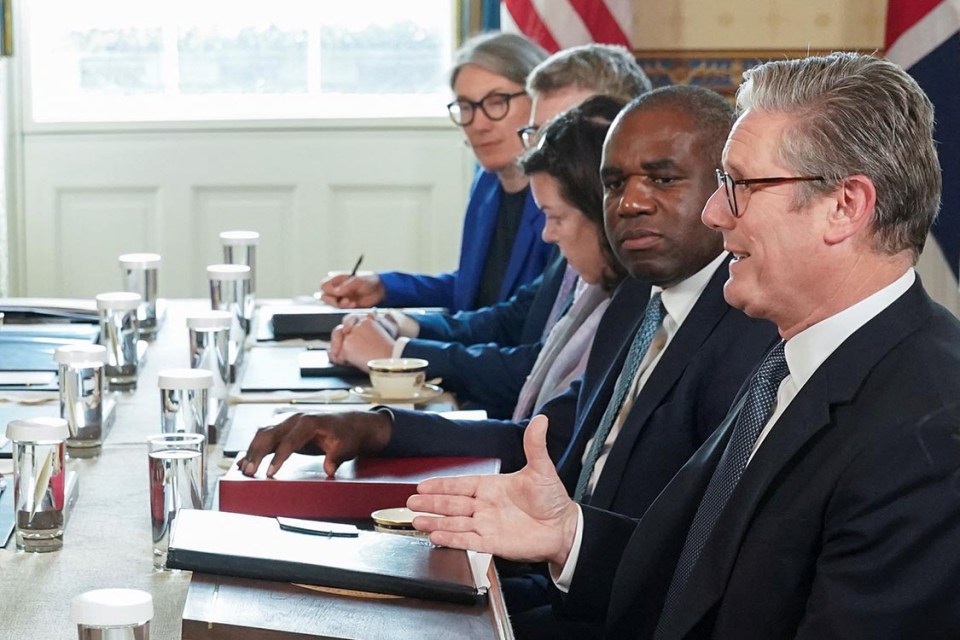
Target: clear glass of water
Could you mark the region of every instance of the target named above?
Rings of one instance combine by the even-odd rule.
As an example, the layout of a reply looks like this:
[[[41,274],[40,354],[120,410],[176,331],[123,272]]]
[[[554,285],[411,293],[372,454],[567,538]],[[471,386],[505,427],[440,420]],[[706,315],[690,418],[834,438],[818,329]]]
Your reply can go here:
[[[97,295],[96,299],[100,317],[100,342],[106,347],[108,356],[104,371],[110,389],[124,389],[136,386],[138,363],[138,349],[139,330],[138,309],[142,299],[140,295],[132,292],[112,292]]]
[[[14,504],[17,549],[30,552],[45,552],[59,550],[63,544],[65,492],[66,475],[64,442],[70,433],[67,424],[62,418],[39,417],[25,420],[14,420],[7,425],[6,435],[13,443]]]
[[[180,508],[203,509],[203,452],[205,440],[203,435],[190,433],[166,433],[148,437],[150,507],[152,530],[154,569],[165,572],[170,529]]]
[[[138,293],[142,299],[138,311],[138,315],[140,334],[145,337],[150,338],[154,337],[158,329],[157,306],[158,272],[161,261],[161,255],[152,253],[133,253],[119,256],[119,262],[125,291]]]

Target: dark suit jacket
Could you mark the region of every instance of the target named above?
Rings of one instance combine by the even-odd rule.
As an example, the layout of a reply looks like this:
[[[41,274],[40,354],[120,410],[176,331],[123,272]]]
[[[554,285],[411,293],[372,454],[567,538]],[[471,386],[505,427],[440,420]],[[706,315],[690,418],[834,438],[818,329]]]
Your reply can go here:
[[[761,357],[778,338],[775,326],[768,322],[751,319],[725,302],[722,288],[728,276],[726,262],[718,268],[637,397],[610,452],[594,492],[587,504],[639,518],[661,490],[719,424],[738,390]],[[579,390],[580,398],[576,432],[557,469],[571,495],[579,477],[583,454],[610,400],[632,340],[639,327],[651,288],[633,281],[618,292],[621,306],[640,310],[632,320],[608,314],[598,328],[598,336],[619,335],[617,340],[597,341]],[[554,423],[553,407],[549,404],[542,410]]]
[[[722,301],[722,287],[728,275],[725,263],[717,270],[650,377],[632,409],[604,469],[594,499],[608,508],[622,509],[624,513],[640,514],[721,420],[738,388],[777,335],[772,324],[750,319]],[[542,412],[549,417],[548,450],[572,493],[585,444],[598,425],[648,301],[650,286],[628,278],[618,289],[600,323],[583,379],[545,405]],[[523,424],[503,421],[459,422],[420,412],[396,411],[392,438],[384,455],[482,455],[500,457],[504,473],[515,470],[526,464],[522,446]]]
[[[473,308],[488,255],[489,246],[495,232],[502,190],[497,174],[480,169],[473,184],[464,220],[460,258],[457,271],[432,276],[399,272],[387,272],[379,274],[387,294],[381,306],[400,307],[445,307],[453,311]],[[528,192],[505,274],[500,285],[499,300],[507,300],[524,284],[533,280],[541,274],[554,248],[542,241],[541,234],[545,218]]]
[[[458,313],[452,316],[445,314],[429,314],[419,318],[420,338],[411,340],[404,349],[403,356],[427,359],[430,364],[427,371],[428,377],[442,377],[444,388],[457,394],[461,402],[468,402],[486,409],[493,416],[508,416],[512,414],[518,395],[542,348],[541,336],[566,270],[567,262],[558,254],[540,277],[506,302],[475,311]]]
[[[676,609],[681,612],[666,628],[665,638],[854,638],[960,638],[960,412],[944,407],[960,399],[960,325],[949,313],[932,303],[917,282],[907,293],[844,342],[814,374],[780,418],[745,471],[705,547]],[[692,517],[733,428],[728,418],[670,483],[638,523],[585,506],[585,528],[580,560],[565,605],[586,618],[608,609],[607,636],[651,638]]]
[[[455,342],[466,345],[486,343],[496,343],[502,346],[512,346],[537,342],[541,337],[553,303],[556,298],[567,264],[557,250],[541,275],[531,283],[523,286],[508,301],[473,311],[462,311],[454,314],[444,313],[428,313],[416,318],[420,326],[418,339],[446,342]]]

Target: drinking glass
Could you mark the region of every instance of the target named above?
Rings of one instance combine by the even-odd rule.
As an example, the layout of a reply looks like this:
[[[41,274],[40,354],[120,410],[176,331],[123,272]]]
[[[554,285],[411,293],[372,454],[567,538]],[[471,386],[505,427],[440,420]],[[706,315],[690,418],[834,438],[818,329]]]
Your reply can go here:
[[[170,530],[180,508],[203,509],[203,475],[202,471],[204,439],[202,435],[189,433],[165,433],[148,437],[150,510],[151,515],[154,569],[165,572]]]

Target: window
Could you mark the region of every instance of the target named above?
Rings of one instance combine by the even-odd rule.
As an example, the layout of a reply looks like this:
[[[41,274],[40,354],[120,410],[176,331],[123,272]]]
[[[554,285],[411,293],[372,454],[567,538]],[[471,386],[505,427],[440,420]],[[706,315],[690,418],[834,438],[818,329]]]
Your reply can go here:
[[[453,53],[453,0],[310,0],[172,0],[148,2],[141,0],[32,0],[26,3],[25,23],[28,42],[29,116],[36,123],[396,117],[445,116],[444,105],[450,98],[445,75]]]

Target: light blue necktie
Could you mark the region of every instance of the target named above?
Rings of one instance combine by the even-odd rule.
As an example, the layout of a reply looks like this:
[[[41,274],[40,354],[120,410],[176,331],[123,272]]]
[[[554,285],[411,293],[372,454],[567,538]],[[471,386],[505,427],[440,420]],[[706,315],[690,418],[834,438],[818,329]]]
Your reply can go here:
[[[656,333],[662,324],[665,313],[661,300],[661,295],[658,291],[650,299],[640,326],[632,342],[622,370],[617,380],[613,396],[608,404],[595,433],[589,453],[582,466],[574,494],[574,500],[579,502],[583,499],[595,466],[611,429],[618,416],[641,363]]]
[[[679,597],[691,574],[720,515],[738,483],[760,434],[775,409],[778,390],[782,381],[789,373],[784,351],[785,343],[781,341],[765,358],[751,382],[728,444],[713,474],[692,522],[665,600],[664,608],[654,638],[661,638],[666,621],[675,613]]]

